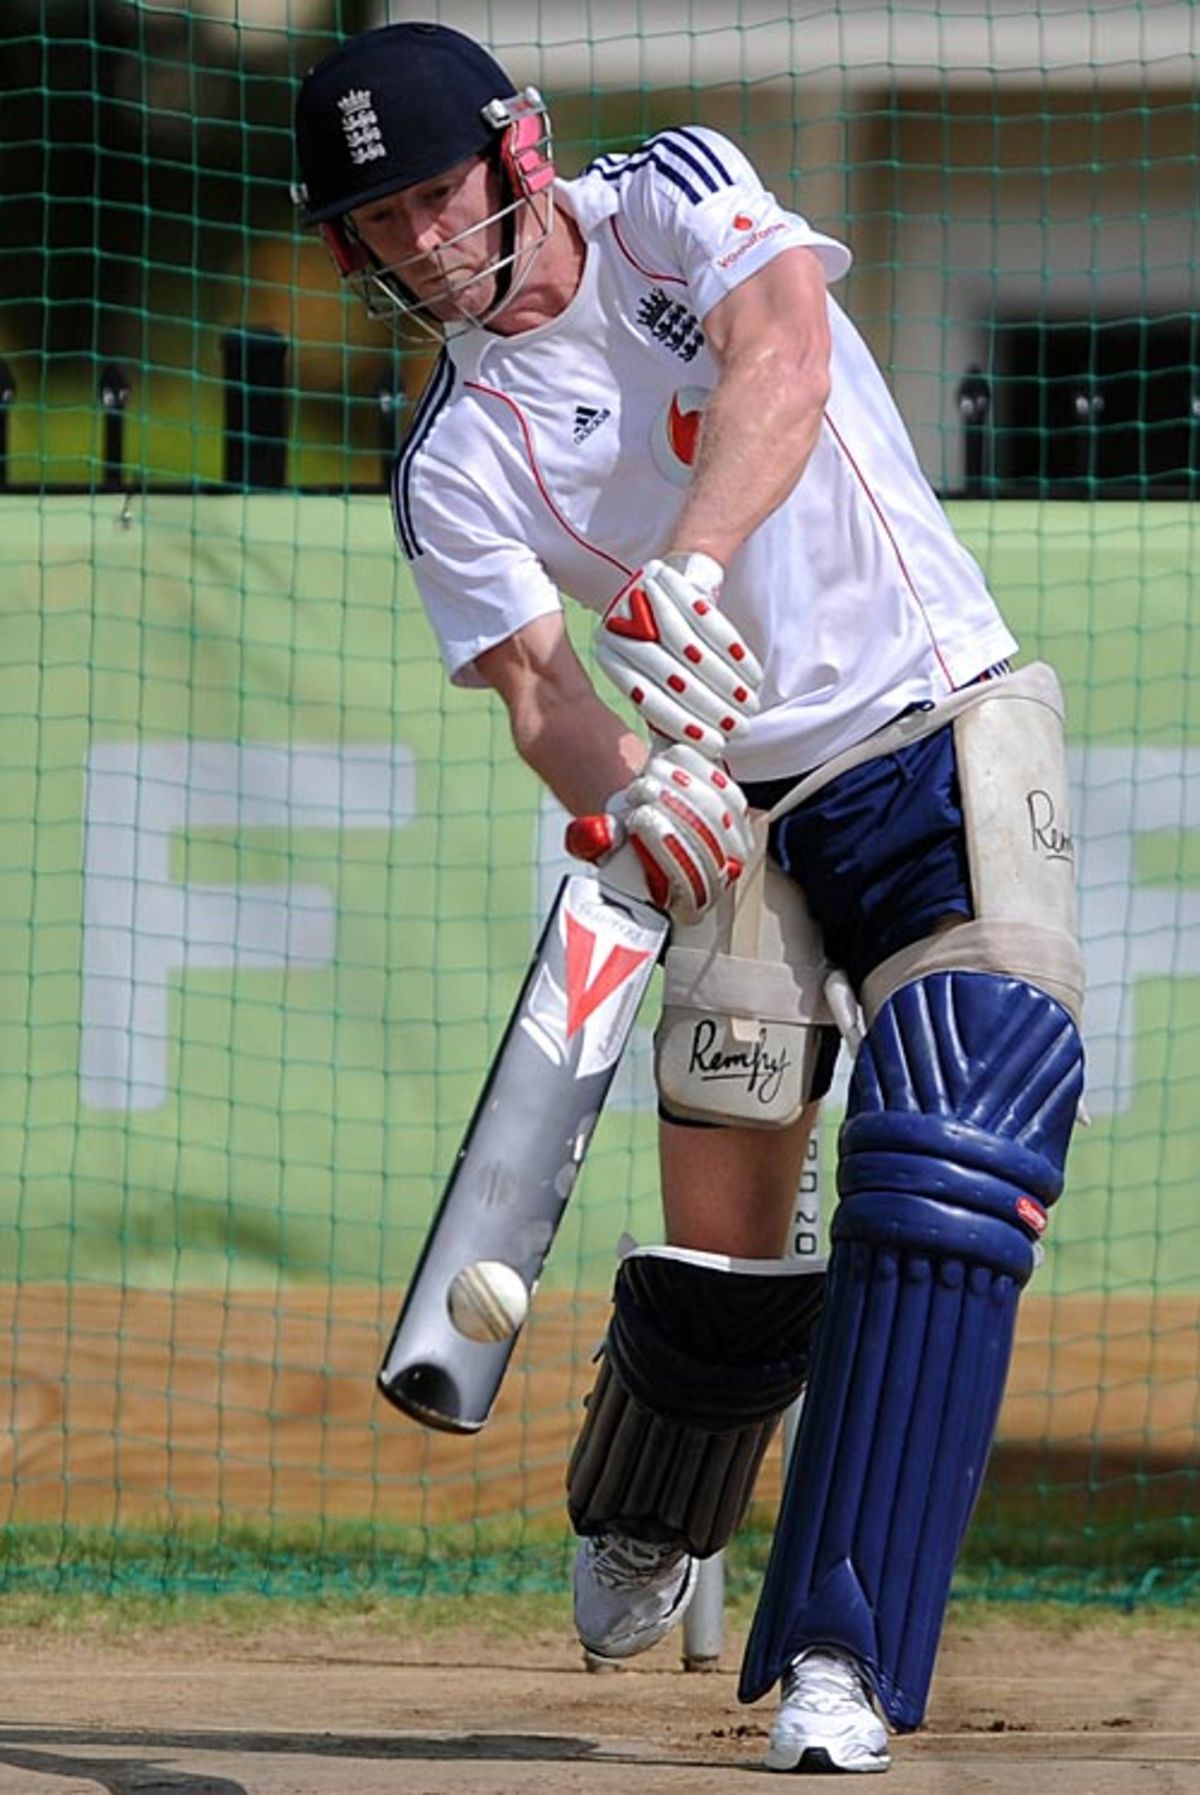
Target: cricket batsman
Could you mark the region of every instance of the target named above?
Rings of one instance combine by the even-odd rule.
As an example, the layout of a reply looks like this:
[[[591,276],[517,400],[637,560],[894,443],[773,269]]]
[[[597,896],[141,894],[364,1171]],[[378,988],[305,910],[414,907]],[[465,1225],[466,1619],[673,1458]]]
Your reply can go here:
[[[924,1713],[956,1555],[981,1483],[1004,1389],[1017,1307],[1057,1197],[1082,1084],[1081,995],[1059,681],[1042,662],[1011,668],[1018,645],[928,485],[878,366],[834,295],[851,253],[772,197],[739,147],[710,128],[684,123],[563,181],[554,172],[547,106],[472,39],[439,24],[401,23],[347,39],[307,74],[297,99],[296,136],[306,222],[322,232],[341,276],[377,314],[443,345],[393,472],[395,530],[453,683],[500,694],[516,751],[568,810],[570,852],[598,864],[631,847],[650,902],[671,919],[656,1049],[664,1242],[621,1261],[607,1340],[568,1473],[578,1635],[593,1656],[622,1660],[657,1643],[686,1611],[700,1559],[724,1547],[743,1515],[778,1416],[806,1389],[803,1415],[740,1680],[746,1702],[782,1687],[766,1763],[774,1770],[884,1772],[892,1733],[916,1728]],[[854,1052],[824,1302],[783,1254],[807,1141],[844,1033]],[[597,663],[646,727],[633,730],[595,688],[569,643],[562,594],[594,612]]]

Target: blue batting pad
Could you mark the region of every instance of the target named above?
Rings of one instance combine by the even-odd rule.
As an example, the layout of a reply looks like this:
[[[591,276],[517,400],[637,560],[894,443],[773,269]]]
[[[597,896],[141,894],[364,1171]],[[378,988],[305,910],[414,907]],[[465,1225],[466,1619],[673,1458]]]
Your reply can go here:
[[[1006,1380],[1019,1293],[1034,1268],[1046,1209],[1061,1192],[1065,1157],[1082,1084],[1083,1052],[1073,1021],[1049,996],[1017,978],[957,971],[934,974],[904,987],[881,1009],[859,1053],[840,1141],[839,1190],[824,1320],[764,1584],[745,1655],[739,1691],[742,1701],[758,1700],[800,1650],[819,1644],[843,1648],[863,1663],[892,1726],[911,1730],[923,1716],[957,1552],[983,1476]]]

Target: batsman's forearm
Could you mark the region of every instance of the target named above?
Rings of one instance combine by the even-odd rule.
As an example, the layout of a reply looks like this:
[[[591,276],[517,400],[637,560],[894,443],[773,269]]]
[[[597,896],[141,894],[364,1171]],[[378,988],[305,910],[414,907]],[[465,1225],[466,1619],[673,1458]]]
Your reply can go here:
[[[572,815],[582,816],[602,811],[611,794],[627,785],[639,772],[647,754],[646,744],[597,695],[575,695],[568,703],[542,694],[536,707],[510,713],[514,743],[520,755]]]
[[[647,747],[610,707],[602,701],[572,646],[560,612],[535,619],[494,648],[477,657],[476,668],[482,678],[500,695],[507,709],[513,741],[521,757],[574,816],[588,815],[603,809],[606,798],[629,783],[646,759]]]

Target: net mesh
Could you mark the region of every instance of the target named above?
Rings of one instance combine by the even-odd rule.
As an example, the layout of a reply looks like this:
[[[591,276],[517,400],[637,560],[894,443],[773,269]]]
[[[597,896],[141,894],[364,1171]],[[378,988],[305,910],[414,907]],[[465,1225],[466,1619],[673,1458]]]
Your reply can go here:
[[[297,76],[341,35],[386,17],[350,0],[210,0],[204,4],[10,0],[3,10],[0,302],[0,839],[0,1223],[9,1248],[0,1264],[0,1586],[433,1590],[558,1582],[566,1555],[561,1484],[622,1231],[658,1238],[649,1027],[638,1028],[490,1428],[471,1443],[421,1433],[372,1395],[381,1347],[560,871],[561,817],[518,768],[495,704],[447,687],[391,534],[384,470],[428,369],[338,296],[321,246],[293,223],[290,117]],[[386,16],[439,18],[483,37],[515,76],[551,98],[562,172],[676,122],[709,122],[740,140],[778,194],[856,251],[842,297],[891,377],[929,474],[1030,655],[1053,659],[1067,687],[1087,967],[1091,1113],[1022,1323],[999,1442],[959,1576],[960,1591],[1126,1600],[1195,1594],[1200,1315],[1200,1056],[1200,656],[1190,606],[1200,445],[1193,9],[1175,3],[822,5],[431,2]],[[734,1564],[752,1575],[763,1540],[753,1529]],[[767,1523],[779,1469],[770,1461],[758,1515]]]

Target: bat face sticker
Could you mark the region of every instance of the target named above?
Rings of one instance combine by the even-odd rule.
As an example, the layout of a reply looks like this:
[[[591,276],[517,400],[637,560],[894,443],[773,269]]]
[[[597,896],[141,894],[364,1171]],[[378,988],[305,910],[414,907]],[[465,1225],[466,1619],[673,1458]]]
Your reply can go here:
[[[597,898],[594,881],[577,878],[570,881],[558,912],[558,928],[551,932],[519,1025],[555,1066],[570,1064],[576,1076],[589,1076],[617,1063],[643,990],[657,945],[629,915]]]

